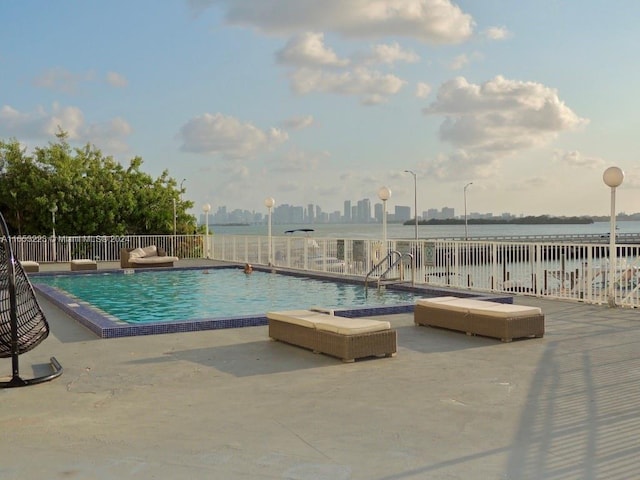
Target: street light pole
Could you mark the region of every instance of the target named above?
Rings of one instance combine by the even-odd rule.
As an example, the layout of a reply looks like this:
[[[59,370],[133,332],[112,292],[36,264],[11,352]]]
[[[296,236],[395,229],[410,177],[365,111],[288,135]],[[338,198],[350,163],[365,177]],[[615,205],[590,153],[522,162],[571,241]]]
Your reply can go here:
[[[472,186],[473,182],[470,182],[465,185],[463,190],[464,194],[464,212],[465,232],[465,241],[468,240],[467,219],[467,189],[471,184]]]
[[[405,170],[406,173],[411,173],[409,174],[413,175],[414,181],[414,204],[415,226],[415,237],[416,243],[418,240],[418,231],[417,198],[417,174],[414,172],[410,170]]]
[[[275,200],[271,197],[267,197],[264,201],[264,205],[267,207],[268,211],[268,265],[272,267],[272,229],[271,231],[272,223],[272,209],[275,204]]]
[[[54,203],[50,208],[50,210],[52,214],[52,236],[53,252],[52,257],[54,262],[58,261],[57,260],[56,243],[55,221],[55,216],[58,209],[57,204]]]
[[[209,228],[208,215],[211,209],[211,205],[209,203],[205,203],[203,207],[203,211],[205,214],[205,238],[204,242],[205,250],[205,258],[209,259]]]
[[[610,230],[609,259],[610,263],[609,268],[608,291],[608,304],[611,308],[616,306],[614,285],[615,281],[616,257],[616,220],[615,197],[615,189],[622,184],[624,177],[624,172],[618,167],[613,166],[606,169],[603,174],[603,179],[605,184],[611,188],[611,199],[610,203],[611,207],[610,218]]]
[[[176,200],[174,197],[173,202],[173,232],[174,238],[177,233],[177,211]]]
[[[379,189],[378,194],[379,198],[383,201],[383,216],[382,220],[383,228],[383,241],[385,256],[388,249],[387,244],[387,213],[386,204],[387,200],[391,197],[391,190],[385,186],[384,186]]]

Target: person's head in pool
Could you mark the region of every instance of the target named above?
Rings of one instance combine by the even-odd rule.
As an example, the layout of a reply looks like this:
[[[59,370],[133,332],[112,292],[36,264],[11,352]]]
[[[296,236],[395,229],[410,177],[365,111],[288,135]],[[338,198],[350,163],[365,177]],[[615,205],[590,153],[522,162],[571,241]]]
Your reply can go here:
[[[251,264],[247,263],[246,263],[244,268],[244,272],[245,274],[249,274],[252,273],[253,269]]]

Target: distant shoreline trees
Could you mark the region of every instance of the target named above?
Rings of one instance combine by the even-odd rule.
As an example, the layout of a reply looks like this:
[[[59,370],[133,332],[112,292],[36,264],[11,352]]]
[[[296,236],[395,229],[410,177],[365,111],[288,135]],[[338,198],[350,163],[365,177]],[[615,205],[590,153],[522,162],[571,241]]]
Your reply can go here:
[[[488,219],[482,218],[468,218],[467,223],[471,225],[507,225],[511,224],[518,225],[553,224],[590,224],[594,223],[593,217],[584,216],[562,217],[557,217],[545,215],[539,216],[527,216],[507,219],[497,218],[492,218]],[[439,219],[419,220],[418,225],[459,225],[465,223],[464,219],[455,219]],[[415,219],[403,222],[403,225],[415,225]]]

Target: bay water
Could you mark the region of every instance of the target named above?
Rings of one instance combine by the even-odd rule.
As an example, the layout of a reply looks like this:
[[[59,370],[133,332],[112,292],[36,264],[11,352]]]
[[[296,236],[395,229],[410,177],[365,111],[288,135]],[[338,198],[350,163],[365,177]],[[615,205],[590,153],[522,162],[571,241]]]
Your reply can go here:
[[[529,236],[556,235],[607,235],[610,230],[610,222],[596,222],[591,224],[541,224],[529,225],[507,224],[480,225],[468,224],[467,228],[468,238]],[[294,232],[293,235],[306,235],[321,238],[372,239],[378,239],[382,237],[382,225],[378,223],[356,224],[347,223],[343,224],[322,224],[272,225],[272,236],[286,236],[285,232],[289,230],[302,229],[313,229],[313,232]],[[461,225],[418,225],[418,235],[419,239],[465,238],[465,226]],[[266,236],[268,232],[268,225],[259,225],[236,226],[224,225],[210,225],[210,231],[217,235],[261,235]],[[387,238],[392,239],[415,239],[415,225],[387,224]],[[617,221],[617,233],[640,233],[640,221]]]

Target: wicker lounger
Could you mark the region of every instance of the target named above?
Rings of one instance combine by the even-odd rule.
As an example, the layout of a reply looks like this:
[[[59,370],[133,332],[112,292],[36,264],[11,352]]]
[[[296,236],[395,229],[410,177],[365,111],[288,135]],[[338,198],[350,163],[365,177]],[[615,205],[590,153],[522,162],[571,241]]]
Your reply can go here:
[[[271,312],[267,313],[269,328],[269,336],[273,339],[308,349],[316,353],[322,353],[339,358],[346,362],[352,362],[356,359],[374,356],[382,356],[389,357],[394,356],[397,350],[397,335],[395,330],[391,329],[389,323],[363,319],[352,319],[315,312],[311,310],[301,310],[297,311]],[[356,327],[351,329],[350,324]]]
[[[499,339],[504,342],[509,342],[514,339],[533,337],[539,338],[544,336],[544,316],[539,308],[468,299],[448,299],[420,299],[416,304],[414,315],[414,321],[416,325],[421,325],[445,328],[464,332],[470,335],[480,335]]]
[[[148,268],[169,267],[173,267],[175,262],[179,261],[178,257],[168,256],[163,249],[155,246],[151,246],[147,247],[134,249],[128,248],[120,248],[120,260],[121,268]],[[141,252],[143,256],[132,255],[132,253],[136,253],[140,254]]]

